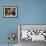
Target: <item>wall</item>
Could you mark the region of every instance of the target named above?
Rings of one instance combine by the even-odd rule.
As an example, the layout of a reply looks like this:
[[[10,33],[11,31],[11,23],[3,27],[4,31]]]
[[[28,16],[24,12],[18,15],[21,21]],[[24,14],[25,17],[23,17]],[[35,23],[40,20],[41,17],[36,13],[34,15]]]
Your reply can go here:
[[[24,24],[46,24],[46,20],[45,22],[46,16],[46,0],[19,0],[19,4],[18,2],[19,8],[19,19],[20,17],[19,21],[20,19],[19,23]]]
[[[17,27],[18,19],[19,18],[3,18],[3,6],[17,6],[17,0],[12,1],[14,0],[0,0],[0,44],[7,44],[9,42],[8,37],[9,33],[12,32],[16,32],[16,36],[18,33]],[[18,42],[17,38],[18,39],[17,37],[15,43],[19,43]]]
[[[8,42],[7,35],[8,37],[9,32],[12,32],[10,31],[15,32],[16,32],[17,35],[18,30],[17,29],[17,25],[20,24],[46,24],[46,0],[0,0],[0,44],[7,44]],[[11,5],[16,6],[18,6],[18,17],[14,18],[3,18],[3,6],[13,6]],[[16,44],[18,42],[16,39]]]

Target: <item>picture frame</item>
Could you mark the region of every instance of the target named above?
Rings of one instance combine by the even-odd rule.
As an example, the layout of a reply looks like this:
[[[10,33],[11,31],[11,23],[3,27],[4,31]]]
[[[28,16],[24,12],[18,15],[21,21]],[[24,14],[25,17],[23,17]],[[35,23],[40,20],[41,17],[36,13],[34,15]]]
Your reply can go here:
[[[24,37],[21,39],[22,36],[22,33],[21,32],[24,30],[24,31],[27,31],[28,30],[28,36],[26,40],[31,40],[31,41],[46,41],[46,24],[18,24],[18,42],[21,42],[22,40],[25,40],[25,38]],[[25,35],[23,35],[23,36],[25,36]],[[33,32],[33,33],[30,33]],[[25,34],[23,33],[23,34]],[[38,38],[38,37],[40,37]],[[27,34],[26,34],[27,35]],[[39,35],[39,36],[38,35]],[[33,37],[32,37],[33,36]]]
[[[17,6],[4,6],[3,9],[3,17],[9,17],[11,18],[14,17],[12,18],[17,17]]]

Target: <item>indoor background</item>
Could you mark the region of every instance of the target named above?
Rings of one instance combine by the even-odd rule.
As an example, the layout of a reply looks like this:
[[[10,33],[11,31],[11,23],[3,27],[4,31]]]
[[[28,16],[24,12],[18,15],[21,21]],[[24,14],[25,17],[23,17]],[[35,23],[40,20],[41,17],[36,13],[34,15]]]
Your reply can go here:
[[[46,24],[46,0],[0,0],[0,44],[6,44],[8,43],[8,39],[7,39],[9,32],[16,32],[17,35],[18,36],[18,24]],[[3,18],[3,6],[16,6],[18,9],[18,14],[16,18]],[[42,42],[40,46],[44,45],[42,46],[44,46],[45,43],[43,41],[43,44]],[[18,38],[17,36],[16,42],[17,45],[18,43],[18,39],[17,41]],[[38,44],[36,45],[35,43],[35,46],[38,46]],[[4,46],[6,45],[2,45]],[[36,43],[37,43],[37,42],[36,41]]]

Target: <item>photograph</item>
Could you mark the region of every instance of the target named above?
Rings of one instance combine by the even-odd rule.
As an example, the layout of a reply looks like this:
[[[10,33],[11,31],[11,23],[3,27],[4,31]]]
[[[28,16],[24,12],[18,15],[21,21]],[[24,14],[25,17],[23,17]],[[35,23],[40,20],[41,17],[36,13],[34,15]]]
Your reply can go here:
[[[20,41],[24,40],[28,41],[26,40],[37,41],[46,41],[46,25],[35,25],[31,24],[33,25],[29,24],[19,24],[18,27],[18,33],[20,33],[20,38],[19,36]]]
[[[15,6],[4,6],[4,17],[16,17],[17,15],[17,7]]]

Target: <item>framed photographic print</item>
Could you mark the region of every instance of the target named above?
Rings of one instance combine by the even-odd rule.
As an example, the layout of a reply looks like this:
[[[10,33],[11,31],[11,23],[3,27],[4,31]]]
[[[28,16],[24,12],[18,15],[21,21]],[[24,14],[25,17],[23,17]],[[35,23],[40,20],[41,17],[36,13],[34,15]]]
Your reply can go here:
[[[17,17],[17,7],[15,6],[4,6],[3,9],[4,13],[3,11],[4,14],[4,17]]]
[[[19,24],[18,27],[18,42],[22,42],[20,41],[25,40],[38,41],[46,41],[46,24]]]

